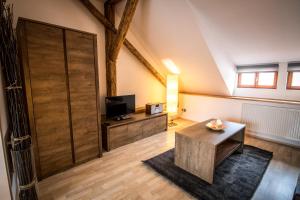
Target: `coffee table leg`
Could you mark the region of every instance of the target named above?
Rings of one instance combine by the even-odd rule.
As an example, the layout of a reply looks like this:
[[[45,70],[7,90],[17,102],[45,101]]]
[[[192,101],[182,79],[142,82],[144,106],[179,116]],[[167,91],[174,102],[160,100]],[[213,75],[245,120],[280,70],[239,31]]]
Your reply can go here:
[[[241,153],[243,153],[244,143],[245,132],[245,128],[243,129],[234,135],[231,139],[232,139],[241,143],[241,145],[236,151],[236,152]]]

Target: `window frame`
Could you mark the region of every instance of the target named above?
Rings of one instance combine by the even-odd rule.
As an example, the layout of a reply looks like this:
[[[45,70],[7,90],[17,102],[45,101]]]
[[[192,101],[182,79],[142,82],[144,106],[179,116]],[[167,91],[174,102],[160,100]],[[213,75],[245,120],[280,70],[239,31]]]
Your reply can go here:
[[[238,81],[237,88],[248,88],[265,89],[277,89],[278,72],[279,71],[263,71],[259,72],[239,72],[238,75]],[[269,86],[270,85],[258,85],[259,79],[259,74],[262,73],[274,73],[274,78],[273,85]],[[255,73],[255,81],[254,85],[242,85],[241,82],[241,74],[245,74],[243,73]]]
[[[296,70],[298,71],[289,71],[288,73],[287,84],[286,89],[291,90],[300,90],[300,86],[292,86],[293,74],[295,72],[300,72],[300,70]]]

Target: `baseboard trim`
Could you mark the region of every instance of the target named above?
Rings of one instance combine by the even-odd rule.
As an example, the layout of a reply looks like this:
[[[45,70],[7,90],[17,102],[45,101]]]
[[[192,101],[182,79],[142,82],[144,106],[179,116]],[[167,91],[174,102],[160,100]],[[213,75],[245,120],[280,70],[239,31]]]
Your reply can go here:
[[[263,133],[252,131],[251,130],[247,130],[246,133],[248,135],[257,138],[272,142],[273,142],[285,145],[290,146],[297,148],[300,148],[300,140],[296,140],[296,139],[282,137],[274,135]]]

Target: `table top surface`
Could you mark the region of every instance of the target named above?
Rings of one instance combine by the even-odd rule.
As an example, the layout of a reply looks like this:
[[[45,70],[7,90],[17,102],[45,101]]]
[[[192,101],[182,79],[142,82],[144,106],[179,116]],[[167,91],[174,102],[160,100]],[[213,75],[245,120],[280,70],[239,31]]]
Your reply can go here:
[[[208,128],[206,126],[207,123],[213,119],[211,119],[206,121],[198,123],[195,124],[180,130],[176,131],[175,134],[178,135],[182,136],[187,137],[193,140],[198,140],[202,142],[210,143],[214,145],[217,145],[234,135],[238,132],[245,128],[245,124],[242,124],[233,122],[225,121],[221,121],[225,124],[225,129],[221,131],[215,131]]]

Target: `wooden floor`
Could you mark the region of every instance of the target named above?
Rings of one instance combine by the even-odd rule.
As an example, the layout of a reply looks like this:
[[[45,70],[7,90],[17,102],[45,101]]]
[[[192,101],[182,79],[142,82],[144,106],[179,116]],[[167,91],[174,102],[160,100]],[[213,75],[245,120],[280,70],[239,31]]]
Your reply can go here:
[[[108,200],[119,199],[127,199],[134,200],[141,199],[154,200],[159,199],[163,200],[172,199],[192,199],[194,198],[175,185],[146,166],[141,162],[174,147],[174,128],[168,129],[168,131],[119,148],[104,154],[102,158],[94,160],[64,172],[48,178],[39,183],[40,199],[45,200],[59,199],[60,200],[97,200],[104,199]],[[300,150],[293,148],[257,139],[250,137],[246,137],[245,143],[274,152],[274,156],[264,176],[262,181],[255,194],[253,199],[266,200],[291,200],[295,186],[297,177],[300,172]],[[192,124],[193,122],[181,119],[177,120],[178,126],[175,128],[181,128]]]

